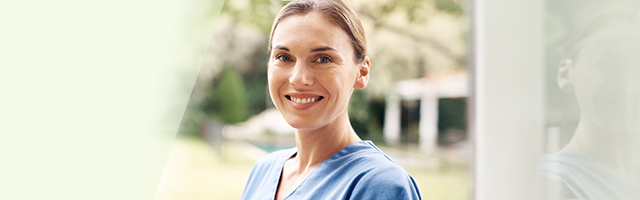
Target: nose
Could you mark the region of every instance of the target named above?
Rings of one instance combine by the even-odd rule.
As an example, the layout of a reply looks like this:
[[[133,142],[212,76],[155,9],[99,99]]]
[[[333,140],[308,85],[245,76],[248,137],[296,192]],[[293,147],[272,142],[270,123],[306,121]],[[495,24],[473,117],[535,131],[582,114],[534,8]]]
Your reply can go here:
[[[307,87],[313,85],[314,81],[313,73],[311,69],[306,64],[302,62],[297,62],[293,68],[293,72],[291,75],[289,79],[290,84],[291,84],[296,87]]]

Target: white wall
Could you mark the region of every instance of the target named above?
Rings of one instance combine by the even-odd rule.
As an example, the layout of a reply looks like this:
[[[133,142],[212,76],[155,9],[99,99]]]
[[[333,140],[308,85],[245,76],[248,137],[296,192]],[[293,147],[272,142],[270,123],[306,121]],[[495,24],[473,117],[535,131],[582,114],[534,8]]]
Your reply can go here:
[[[474,1],[472,17],[473,21],[472,51],[473,55],[473,95],[471,116],[472,137],[475,141],[474,186],[473,199],[484,200],[536,200],[543,199],[544,193],[538,170],[538,161],[542,153],[544,97],[543,66],[543,1],[485,0]]]

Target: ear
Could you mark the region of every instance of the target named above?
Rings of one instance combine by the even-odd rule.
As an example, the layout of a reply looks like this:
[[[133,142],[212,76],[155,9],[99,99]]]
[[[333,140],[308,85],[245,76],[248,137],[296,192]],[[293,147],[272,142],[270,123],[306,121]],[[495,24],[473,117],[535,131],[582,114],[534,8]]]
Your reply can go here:
[[[364,61],[358,64],[357,65],[359,69],[358,71],[358,75],[355,82],[354,87],[355,88],[360,90],[364,89],[367,85],[369,80],[370,64],[370,60],[368,56],[365,56]]]
[[[557,78],[557,83],[559,87],[562,91],[569,92],[573,92],[574,87],[572,82],[571,73],[572,68],[573,64],[571,60],[563,60],[558,71]]]

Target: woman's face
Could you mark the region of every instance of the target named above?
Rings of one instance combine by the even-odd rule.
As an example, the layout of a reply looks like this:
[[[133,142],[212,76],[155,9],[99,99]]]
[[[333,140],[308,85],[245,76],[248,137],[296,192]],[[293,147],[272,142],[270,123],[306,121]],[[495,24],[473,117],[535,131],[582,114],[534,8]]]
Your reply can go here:
[[[279,23],[273,34],[272,41],[272,50],[268,65],[268,78],[270,93],[272,100],[287,122],[293,127],[300,130],[315,130],[340,121],[340,116],[346,117],[348,104],[353,88],[362,89],[366,86],[368,80],[369,60],[358,64],[354,62],[352,45],[348,36],[340,27],[325,19],[322,15],[315,13],[310,13],[306,15],[296,15],[288,17]]]
[[[627,28],[609,28],[599,32],[590,38],[580,53],[578,60],[570,73],[575,90],[574,92],[580,105],[582,114],[590,119],[600,127],[616,132],[626,132],[637,129],[640,112],[640,92],[638,78],[640,74],[638,59],[638,36]]]

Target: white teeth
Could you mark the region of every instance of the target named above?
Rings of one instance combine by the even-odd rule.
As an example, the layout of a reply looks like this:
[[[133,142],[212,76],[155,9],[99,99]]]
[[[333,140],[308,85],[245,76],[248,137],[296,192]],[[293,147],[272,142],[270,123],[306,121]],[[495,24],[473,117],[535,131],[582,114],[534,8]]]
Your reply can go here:
[[[291,97],[291,101],[292,101],[298,104],[305,104],[315,102],[317,101],[316,98],[299,98]]]

